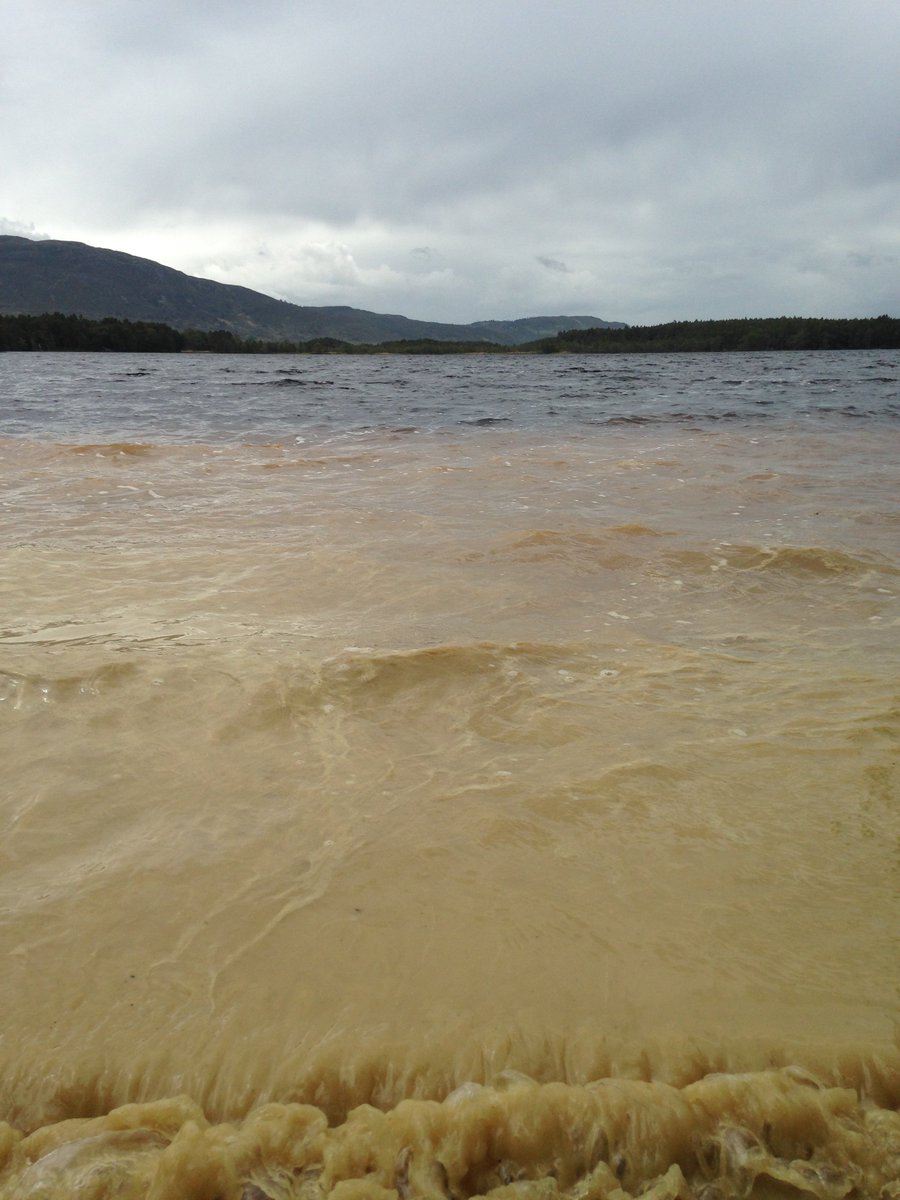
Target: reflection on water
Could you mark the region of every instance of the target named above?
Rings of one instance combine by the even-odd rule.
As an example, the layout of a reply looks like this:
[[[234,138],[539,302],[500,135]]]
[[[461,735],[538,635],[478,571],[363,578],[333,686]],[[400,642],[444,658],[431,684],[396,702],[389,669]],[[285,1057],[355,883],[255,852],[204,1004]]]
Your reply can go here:
[[[652,1181],[655,1195],[874,1195],[895,1176],[899,1060],[895,1041],[898,877],[895,469],[884,425],[857,421],[849,428],[824,425],[484,427],[481,432],[370,430],[350,438],[168,441],[159,436],[57,441],[43,431],[1,443],[4,527],[0,632],[2,1116],[31,1137],[0,1131],[0,1196],[307,1196],[635,1195]]]

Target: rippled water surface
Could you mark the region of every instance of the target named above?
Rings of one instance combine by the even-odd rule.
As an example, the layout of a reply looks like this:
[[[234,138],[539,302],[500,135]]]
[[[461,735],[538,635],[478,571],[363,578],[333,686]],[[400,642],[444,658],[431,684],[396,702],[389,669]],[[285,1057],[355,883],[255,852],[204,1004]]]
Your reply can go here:
[[[444,359],[0,354],[0,1000],[0,1196],[334,1197],[876,1195],[900,1176],[898,1016],[898,436],[900,354],[856,353]]]

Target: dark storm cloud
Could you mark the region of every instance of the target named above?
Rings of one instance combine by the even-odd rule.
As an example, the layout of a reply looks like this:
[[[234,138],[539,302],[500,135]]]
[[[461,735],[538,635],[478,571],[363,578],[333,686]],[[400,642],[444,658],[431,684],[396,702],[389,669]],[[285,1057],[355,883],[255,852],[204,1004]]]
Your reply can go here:
[[[569,269],[565,263],[555,258],[540,255],[535,258],[539,263],[549,270],[565,274],[571,273]]]
[[[309,302],[339,302],[454,320],[566,310],[629,320],[789,311],[853,313],[897,309],[892,260],[900,250],[900,141],[892,118],[900,98],[894,59],[900,12],[895,2],[762,1],[746,6],[653,0],[622,7],[575,0],[552,6],[521,0],[354,3],[164,3],[34,0],[1,6],[9,35],[0,49],[0,152],[8,168],[0,181],[0,213],[7,221],[151,255],[179,267]]]

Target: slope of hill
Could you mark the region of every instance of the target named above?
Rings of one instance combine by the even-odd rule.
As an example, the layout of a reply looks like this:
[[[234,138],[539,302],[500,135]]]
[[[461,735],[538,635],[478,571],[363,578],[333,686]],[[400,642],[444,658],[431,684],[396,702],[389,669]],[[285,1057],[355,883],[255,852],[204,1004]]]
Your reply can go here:
[[[584,316],[536,317],[510,321],[489,321],[458,325],[414,320],[398,315],[379,314],[343,306],[298,306],[249,289],[194,277],[148,259],[68,241],[38,241],[4,234],[0,238],[0,314],[63,312],[98,318],[110,316],[136,321],[162,322],[179,329],[225,329],[242,338],[300,341],[327,336],[359,344],[425,338],[455,341],[489,341],[505,345],[517,345],[570,328],[622,328],[621,324]]]

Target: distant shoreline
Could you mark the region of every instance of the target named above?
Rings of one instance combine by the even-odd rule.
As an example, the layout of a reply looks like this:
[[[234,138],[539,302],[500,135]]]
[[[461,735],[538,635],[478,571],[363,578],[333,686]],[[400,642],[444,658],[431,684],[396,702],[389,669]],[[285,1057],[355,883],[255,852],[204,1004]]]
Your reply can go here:
[[[228,330],[177,329],[162,323],[124,320],[113,316],[100,319],[57,313],[0,315],[0,351],[207,353],[340,355],[345,354],[549,354],[708,353],[761,351],[882,350],[900,349],[900,319],[887,316],[848,319],[786,317],[753,319],[679,321],[653,326],[575,329],[513,347],[484,341],[465,342],[424,339],[356,343],[325,337],[300,342],[241,338]]]

